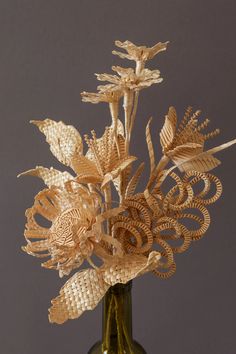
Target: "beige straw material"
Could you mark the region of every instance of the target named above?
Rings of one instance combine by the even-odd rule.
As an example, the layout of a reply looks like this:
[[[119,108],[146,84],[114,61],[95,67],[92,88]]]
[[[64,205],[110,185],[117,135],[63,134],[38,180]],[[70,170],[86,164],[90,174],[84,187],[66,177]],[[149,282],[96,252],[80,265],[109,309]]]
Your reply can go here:
[[[82,154],[83,150],[83,145],[81,136],[77,130],[73,126],[64,124],[63,122],[56,122],[50,119],[46,119],[42,121],[38,120],[32,120],[31,123],[35,124],[44,135],[45,135],[46,139],[50,146],[50,149],[53,154],[59,161],[67,166],[72,167],[72,161],[74,156]]]
[[[161,257],[160,253],[154,251],[149,254],[148,259],[144,256],[138,255],[132,255],[128,254],[121,258],[117,257],[114,257],[101,268],[105,282],[112,286],[118,283],[122,283],[124,284],[140,275],[141,275],[156,268]]]
[[[180,121],[175,108],[171,106],[166,113],[163,126],[158,137],[152,137],[152,117],[148,120],[143,136],[146,140],[149,163],[149,168],[141,160],[134,169],[134,162],[138,159],[130,148],[140,144],[139,140],[131,142],[141,92],[152,85],[159,84],[163,81],[159,70],[147,68],[147,62],[160,53],[166,51],[168,42],[159,42],[150,47],[136,45],[129,41],[114,41],[119,49],[112,52],[122,59],[127,59],[136,64],[132,67],[112,66],[112,73],[95,74],[100,84],[95,92],[82,91],[82,101],[97,104],[101,102],[107,104],[110,112],[110,122],[99,137],[94,130],[83,136],[73,126],[49,119],[31,121],[44,135],[53,155],[71,171],[61,171],[40,166],[25,172],[20,175],[31,175],[41,178],[48,187],[36,195],[33,206],[27,209],[26,214],[27,221],[24,234],[26,241],[23,250],[34,257],[47,258],[41,265],[46,268],[57,270],[61,277],[80,267],[86,259],[91,268],[79,272],[72,276],[60,291],[60,295],[52,301],[49,317],[51,322],[62,323],[68,319],[77,318],[86,310],[92,310],[104,295],[109,287],[119,283],[125,283],[150,270],[160,278],[167,279],[176,272],[176,255],[185,252],[195,242],[205,235],[210,225],[211,219],[208,206],[218,200],[222,193],[222,185],[219,178],[209,172],[221,163],[215,154],[236,143],[236,139],[206,150],[206,142],[219,134],[219,129],[208,132],[209,119],[200,120],[200,112],[188,107]],[[148,169],[149,177],[145,186],[136,191],[144,169]],[[155,145],[159,137],[162,150],[159,161],[156,156],[161,150]],[[101,267],[94,263],[98,260]]]
[[[41,178],[44,182],[49,188],[54,186],[64,188],[65,183],[69,181],[74,179],[74,178],[70,173],[66,171],[62,172],[55,169],[51,167],[50,169],[40,166],[38,166],[34,169],[32,169],[27,171],[20,174],[19,173],[19,177],[22,176],[30,175],[35,176]]]
[[[52,306],[49,310],[49,321],[52,323],[62,324],[69,319],[74,319],[78,317],[85,311],[94,309],[103,297],[110,286],[104,281],[102,273],[96,270],[92,269],[87,269],[79,272],[74,275],[68,280],[60,291],[60,295],[56,298],[52,300]]]
[[[152,252],[147,259],[147,257],[135,255],[127,255],[123,257],[113,257],[108,261],[99,269],[88,269],[78,272],[69,279],[62,288],[58,297],[52,300],[52,306],[49,310],[49,318],[50,322],[54,322],[60,324],[69,319],[74,319],[80,316],[84,311],[94,309],[105,294],[109,287],[118,283],[125,283],[138,276],[156,268],[160,257],[160,252]]]

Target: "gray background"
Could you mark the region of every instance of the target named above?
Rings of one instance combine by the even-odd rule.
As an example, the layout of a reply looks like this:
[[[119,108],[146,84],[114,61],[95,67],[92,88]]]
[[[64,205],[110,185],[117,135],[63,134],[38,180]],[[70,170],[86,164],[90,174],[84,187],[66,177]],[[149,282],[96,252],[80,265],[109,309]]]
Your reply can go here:
[[[171,41],[167,52],[161,54],[151,62],[151,67],[160,69],[165,80],[162,84],[145,91],[141,97],[134,137],[135,141],[135,151],[141,160],[148,160],[144,138],[144,130],[148,117],[154,115],[153,130],[159,151],[158,133],[169,105],[175,105],[180,115],[189,104],[202,109],[205,116],[212,118],[212,127],[222,127],[222,133],[212,144],[220,143],[235,137],[235,1],[158,0],[154,1],[70,0],[0,0],[0,108],[1,130],[0,147],[1,169],[0,219],[1,231],[0,266],[1,273],[0,310],[0,354],[85,354],[91,345],[100,337],[101,323],[101,307],[82,316],[79,320],[69,321],[64,326],[50,325],[47,318],[47,308],[65,280],[59,278],[55,272],[41,269],[39,262],[32,257],[24,255],[19,249],[23,243],[24,213],[26,208],[32,205],[34,196],[43,186],[39,180],[28,177],[17,180],[16,175],[20,172],[38,165],[61,167],[51,154],[43,136],[29,123],[30,119],[42,119],[48,117],[75,125],[83,134],[94,128],[101,134],[104,124],[110,124],[106,105],[82,104],[79,93],[83,90],[94,91],[97,84],[93,72],[109,72],[111,64],[127,64],[111,55],[114,39],[129,39],[140,44],[152,45],[158,41]],[[235,175],[235,150],[233,148],[218,155],[224,161],[215,173],[221,178],[224,185],[224,195],[216,205],[211,206],[212,224],[204,239],[194,244],[187,253],[177,256],[177,274],[168,281],[163,281],[149,274],[135,281],[133,290],[134,328],[135,337],[143,344],[149,354],[232,354],[236,352],[235,335],[235,254],[236,250],[235,231],[234,189]]]

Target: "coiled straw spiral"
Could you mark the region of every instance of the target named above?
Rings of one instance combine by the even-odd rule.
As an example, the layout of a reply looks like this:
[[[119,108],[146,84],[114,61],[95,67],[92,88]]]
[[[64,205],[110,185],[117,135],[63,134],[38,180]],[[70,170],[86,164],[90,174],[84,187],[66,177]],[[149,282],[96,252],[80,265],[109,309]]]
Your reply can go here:
[[[152,191],[147,191],[127,197],[124,203],[127,211],[122,215],[118,215],[113,219],[112,230],[113,235],[120,241],[125,252],[131,253],[148,255],[154,248],[158,248],[162,254],[162,259],[157,269],[153,271],[154,274],[164,279],[168,278],[174,274],[176,269],[176,265],[173,254],[185,252],[189,247],[192,241],[200,240],[206,232],[210,224],[210,215],[206,206],[215,202],[221,196],[222,190],[222,185],[218,178],[212,174],[194,171],[190,171],[181,177],[173,172],[169,175],[175,183],[173,187],[164,195],[160,188]],[[210,190],[215,188],[213,196],[208,197]],[[196,229],[189,225],[193,222],[199,226]],[[172,243],[177,241],[182,241],[177,246]],[[203,183],[203,187],[199,190],[201,183]]]

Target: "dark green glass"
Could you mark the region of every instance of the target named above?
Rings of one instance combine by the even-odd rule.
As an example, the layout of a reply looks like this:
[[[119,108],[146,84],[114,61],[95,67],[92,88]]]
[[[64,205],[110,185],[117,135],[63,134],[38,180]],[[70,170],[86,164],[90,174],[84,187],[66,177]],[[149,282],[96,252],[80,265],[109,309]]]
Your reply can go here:
[[[125,284],[117,284],[109,289],[104,298],[103,303],[103,323],[102,340],[94,345],[87,354],[147,354],[140,344],[133,340],[132,331],[132,299],[131,294],[132,282]]]

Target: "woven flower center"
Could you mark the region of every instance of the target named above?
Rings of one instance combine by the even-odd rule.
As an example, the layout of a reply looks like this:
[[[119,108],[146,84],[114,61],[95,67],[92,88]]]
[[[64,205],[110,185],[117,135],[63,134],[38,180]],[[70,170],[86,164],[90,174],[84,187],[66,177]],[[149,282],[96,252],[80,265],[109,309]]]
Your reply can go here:
[[[70,247],[74,247],[78,246],[81,250],[86,252],[86,248],[91,248],[90,242],[86,236],[86,232],[90,227],[90,220],[86,216],[82,214],[81,210],[74,208],[65,211],[60,215],[57,218],[53,223],[51,230],[51,241],[54,245],[61,246]]]

